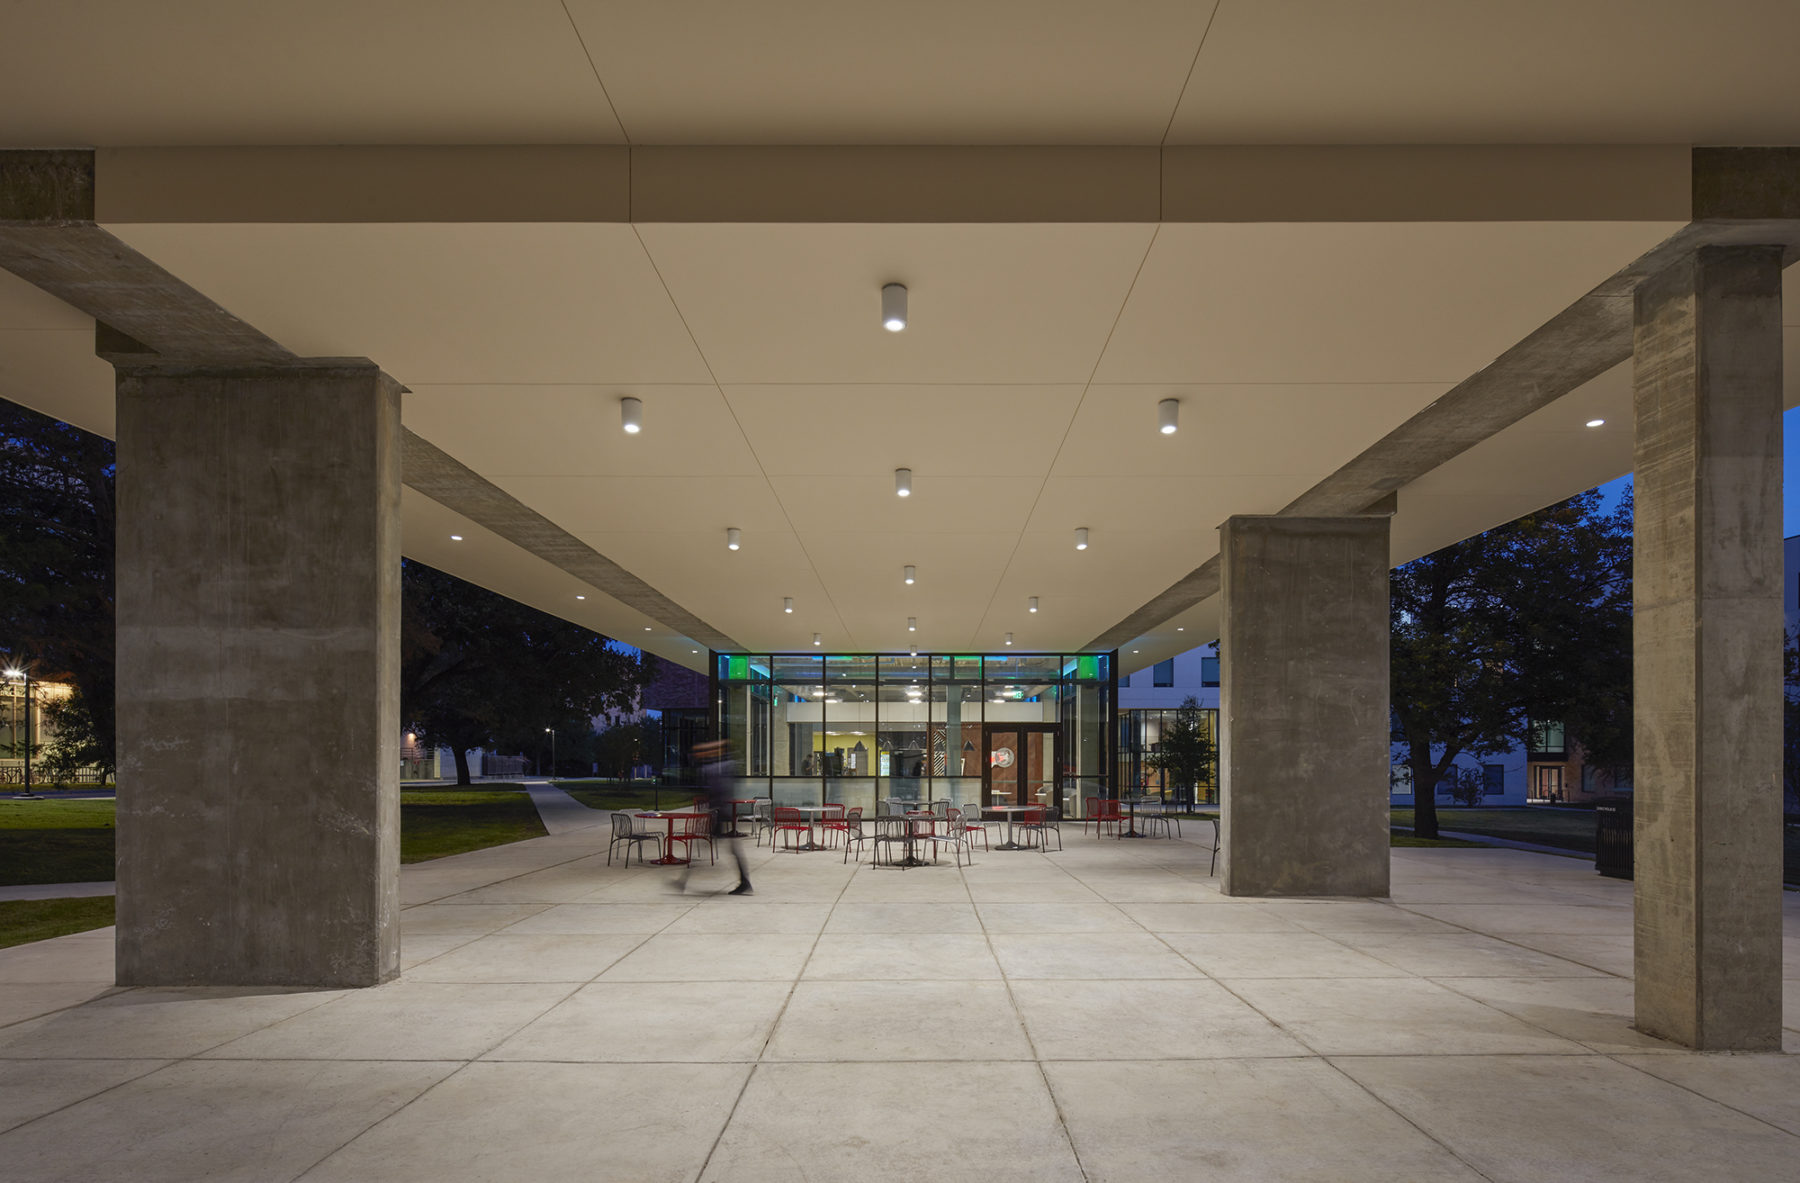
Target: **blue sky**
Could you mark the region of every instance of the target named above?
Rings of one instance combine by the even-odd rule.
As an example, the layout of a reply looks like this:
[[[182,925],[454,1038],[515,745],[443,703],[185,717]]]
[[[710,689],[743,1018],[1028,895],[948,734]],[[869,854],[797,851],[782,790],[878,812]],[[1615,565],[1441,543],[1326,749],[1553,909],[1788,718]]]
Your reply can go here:
[[[1784,413],[1784,482],[1783,486],[1784,508],[1783,537],[1800,534],[1800,406]],[[1632,478],[1628,475],[1598,487],[1606,497],[1609,506],[1630,486]]]

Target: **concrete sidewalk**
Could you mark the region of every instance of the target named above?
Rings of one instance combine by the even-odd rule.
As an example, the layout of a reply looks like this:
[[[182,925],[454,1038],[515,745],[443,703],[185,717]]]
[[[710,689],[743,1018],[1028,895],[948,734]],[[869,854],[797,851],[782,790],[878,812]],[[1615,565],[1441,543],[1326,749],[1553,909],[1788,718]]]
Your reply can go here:
[[[522,781],[549,834],[557,835],[585,829],[607,822],[609,814],[585,806],[564,791],[545,781]]]

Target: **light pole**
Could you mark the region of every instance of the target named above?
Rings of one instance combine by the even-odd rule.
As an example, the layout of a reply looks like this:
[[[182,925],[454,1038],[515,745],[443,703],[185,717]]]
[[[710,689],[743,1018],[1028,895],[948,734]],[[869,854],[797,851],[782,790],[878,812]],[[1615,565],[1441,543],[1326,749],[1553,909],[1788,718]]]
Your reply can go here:
[[[22,681],[24,694],[24,728],[25,734],[23,791],[19,796],[34,799],[37,795],[32,792],[31,756],[32,742],[32,708],[31,681],[29,670],[21,667],[11,667],[5,670],[5,678],[14,681]],[[13,731],[13,748],[16,753],[18,746],[16,725]]]
[[[555,775],[555,767],[556,759],[555,755],[556,743],[556,734],[554,729],[546,726],[545,731],[550,737],[551,756],[549,768],[549,774],[547,779],[554,779]]]

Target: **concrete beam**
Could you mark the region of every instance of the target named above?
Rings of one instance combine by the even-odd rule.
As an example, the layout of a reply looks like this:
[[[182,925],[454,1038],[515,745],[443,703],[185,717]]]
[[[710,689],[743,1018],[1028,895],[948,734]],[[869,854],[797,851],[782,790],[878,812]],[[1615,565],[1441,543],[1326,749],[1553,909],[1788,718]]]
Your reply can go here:
[[[1386,896],[1389,888],[1389,728],[1388,516],[1306,518],[1301,517],[1232,517],[1221,528],[1223,614],[1221,633],[1221,890],[1230,896]]]
[[[1634,721],[1635,725],[1635,1009],[1638,1028],[1698,1049],[1779,1051],[1782,1037],[1782,351],[1782,243],[1763,247],[1704,247],[1637,288],[1635,303]]]
[[[543,146],[143,148],[101,150],[98,220],[101,224],[156,222],[422,222],[1036,223],[1687,220],[1691,195],[1687,149],[1656,145],[1095,147],[1087,146],[794,146]]]
[[[0,266],[164,356],[198,364],[243,364],[278,363],[294,359],[287,350],[93,223],[96,194],[93,152],[55,151],[0,151]]]
[[[119,742],[117,979],[120,985],[368,986],[398,973],[400,520],[400,388],[369,362],[328,361],[267,367],[123,366],[118,371],[117,713]]]

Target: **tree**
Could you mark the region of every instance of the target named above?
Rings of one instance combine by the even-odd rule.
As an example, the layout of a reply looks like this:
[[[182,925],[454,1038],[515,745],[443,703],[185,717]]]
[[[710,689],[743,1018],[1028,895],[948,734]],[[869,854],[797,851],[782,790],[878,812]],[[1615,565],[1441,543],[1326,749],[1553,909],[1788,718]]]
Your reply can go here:
[[[1404,744],[1413,784],[1416,836],[1437,837],[1436,792],[1460,755],[1496,756],[1526,741],[1532,722],[1559,721],[1601,762],[1628,763],[1630,750],[1630,642],[1631,504],[1629,493],[1616,510],[1604,512],[1598,492],[1590,491],[1423,557],[1392,572],[1390,587],[1390,690],[1394,739]]]
[[[1166,782],[1172,781],[1177,791],[1177,801],[1191,803],[1195,798],[1194,790],[1210,771],[1216,757],[1214,746],[1205,729],[1201,706],[1196,697],[1189,695],[1179,705],[1172,720],[1164,726],[1158,750],[1147,757],[1147,763],[1164,772]]]
[[[402,718],[427,742],[449,746],[455,754],[458,783],[471,783],[467,751],[482,746],[518,751],[542,751],[545,727],[557,727],[558,738],[577,728],[591,730],[590,719],[606,711],[629,711],[653,672],[654,659],[627,652],[599,634],[528,607],[417,562],[403,563],[402,646]]]
[[[115,763],[114,616],[115,466],[112,441],[0,399],[0,630],[0,647],[13,662],[31,662],[39,679],[69,679],[81,699],[59,721],[69,744],[81,747],[94,763],[109,771]]]
[[[596,756],[600,774],[622,779],[630,778],[633,768],[643,763],[644,753],[652,749],[645,725],[634,722],[616,724],[598,735],[596,745]]]

